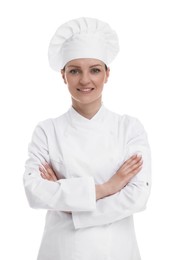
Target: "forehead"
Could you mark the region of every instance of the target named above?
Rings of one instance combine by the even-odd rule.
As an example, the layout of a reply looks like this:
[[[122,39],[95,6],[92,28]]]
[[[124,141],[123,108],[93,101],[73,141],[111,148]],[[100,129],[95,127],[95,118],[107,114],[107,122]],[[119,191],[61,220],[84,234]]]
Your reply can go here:
[[[79,58],[81,59],[76,59],[69,61],[66,65],[66,67],[74,66],[83,67],[100,66],[104,66],[104,63],[101,61],[97,59],[85,58]]]

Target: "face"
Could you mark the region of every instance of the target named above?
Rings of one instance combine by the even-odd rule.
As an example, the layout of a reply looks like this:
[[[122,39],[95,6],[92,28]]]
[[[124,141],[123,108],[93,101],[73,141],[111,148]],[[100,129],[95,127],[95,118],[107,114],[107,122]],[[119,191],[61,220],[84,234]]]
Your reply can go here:
[[[74,106],[82,104],[102,103],[101,102],[102,93],[104,85],[107,81],[109,76],[109,69],[106,70],[105,65],[102,61],[95,59],[84,58],[82,59],[76,59],[71,61],[67,63],[64,70],[62,70],[62,76],[64,80],[65,84],[67,84],[70,94],[71,94],[72,100]]]

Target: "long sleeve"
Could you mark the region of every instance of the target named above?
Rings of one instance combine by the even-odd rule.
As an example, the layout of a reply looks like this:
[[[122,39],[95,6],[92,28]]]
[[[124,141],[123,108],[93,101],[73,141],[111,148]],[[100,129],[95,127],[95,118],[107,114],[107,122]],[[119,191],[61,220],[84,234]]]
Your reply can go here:
[[[33,134],[32,140],[29,146],[29,157],[25,165],[25,171],[23,179],[26,195],[28,199],[30,206],[34,208],[39,208],[55,210],[60,211],[89,211],[94,210],[96,206],[95,195],[95,186],[93,178],[88,176],[67,178],[69,179],[63,178],[56,182],[48,181],[41,178],[39,170],[39,166],[45,162],[50,163],[50,158],[48,146],[48,137],[41,122],[36,128]]]
[[[95,210],[91,212],[75,212],[72,214],[75,228],[82,228],[107,224],[120,220],[131,215],[136,212],[144,210],[150,193],[151,183],[151,158],[149,145],[147,140],[147,136],[145,132],[143,127],[138,120],[133,120],[132,118],[131,122],[125,122],[122,126],[119,131],[121,133],[120,138],[120,142],[121,151],[123,154],[123,160],[121,164],[133,154],[142,154],[143,160],[143,167],[141,171],[119,192],[111,196],[102,199],[97,201]],[[126,125],[129,124],[129,127]]]

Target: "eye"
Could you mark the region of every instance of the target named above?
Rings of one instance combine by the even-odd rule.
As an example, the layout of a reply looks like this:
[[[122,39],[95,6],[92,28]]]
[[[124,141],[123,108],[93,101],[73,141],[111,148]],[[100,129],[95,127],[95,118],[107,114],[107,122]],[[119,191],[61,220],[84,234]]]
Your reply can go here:
[[[72,69],[68,72],[73,75],[80,73],[79,72],[79,70],[77,69]]]
[[[96,74],[98,74],[101,70],[98,68],[92,68],[91,71],[91,73]]]

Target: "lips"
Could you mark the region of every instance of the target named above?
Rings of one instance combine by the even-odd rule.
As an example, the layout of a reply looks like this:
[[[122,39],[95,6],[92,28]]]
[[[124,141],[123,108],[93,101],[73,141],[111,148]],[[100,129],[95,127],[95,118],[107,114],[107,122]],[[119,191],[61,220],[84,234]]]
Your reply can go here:
[[[80,92],[85,93],[89,93],[95,89],[93,88],[84,88],[82,89],[76,89]]]

